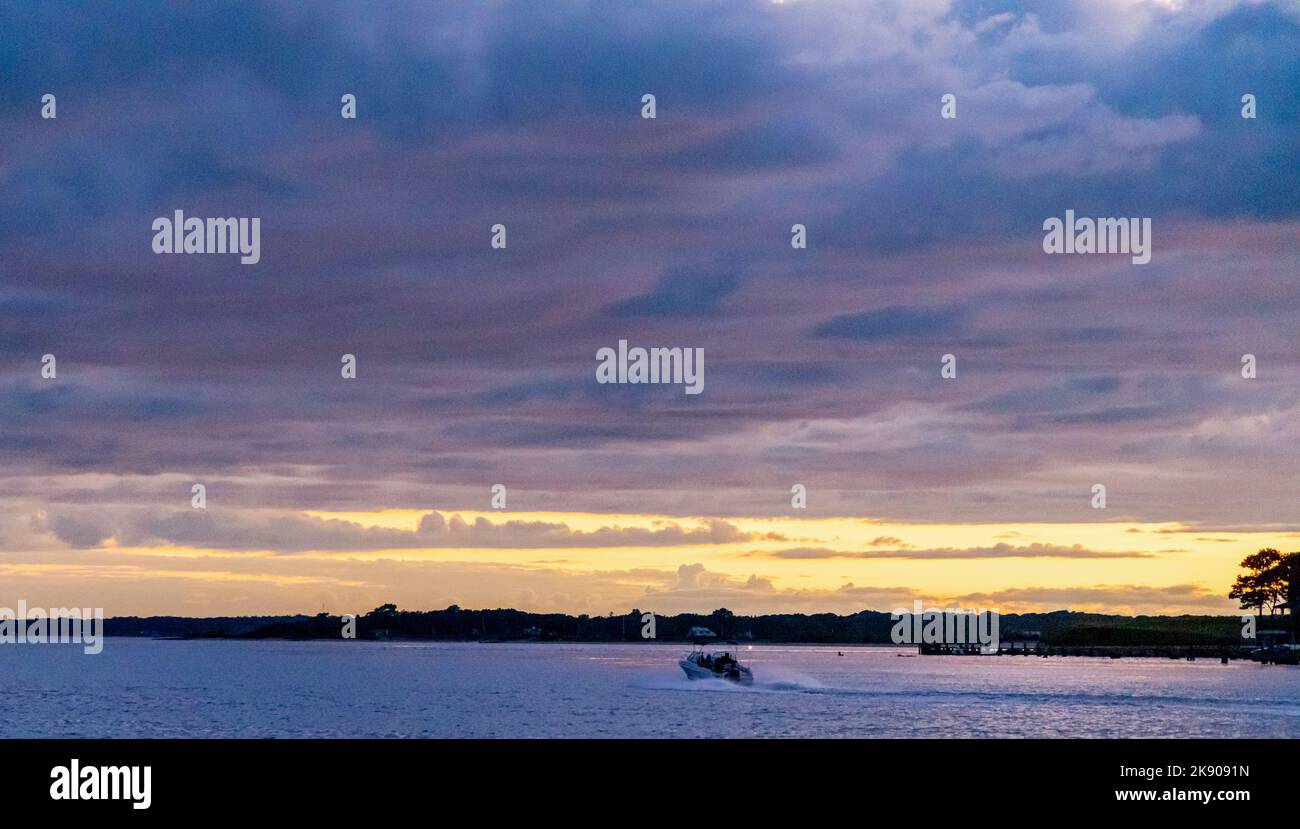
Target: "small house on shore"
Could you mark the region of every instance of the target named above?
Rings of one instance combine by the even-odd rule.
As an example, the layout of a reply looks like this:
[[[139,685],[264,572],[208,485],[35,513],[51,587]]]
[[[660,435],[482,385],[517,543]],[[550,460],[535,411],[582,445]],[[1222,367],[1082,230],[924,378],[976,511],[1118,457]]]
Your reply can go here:
[[[1293,614],[1274,614],[1255,615],[1255,637],[1253,641],[1249,639],[1244,640],[1249,644],[1266,649],[1296,642],[1295,627],[1295,618]],[[1289,609],[1290,602],[1279,607]]]

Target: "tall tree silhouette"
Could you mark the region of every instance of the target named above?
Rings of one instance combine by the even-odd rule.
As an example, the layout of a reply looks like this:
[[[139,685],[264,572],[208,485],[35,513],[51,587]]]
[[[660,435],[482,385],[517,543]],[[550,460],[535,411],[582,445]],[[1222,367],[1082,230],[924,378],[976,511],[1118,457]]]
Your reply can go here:
[[[1284,556],[1274,548],[1265,548],[1244,558],[1240,565],[1249,572],[1238,576],[1228,595],[1232,599],[1238,599],[1243,609],[1255,608],[1261,616],[1265,606],[1269,606],[1270,614],[1289,591],[1290,573],[1296,553]]]

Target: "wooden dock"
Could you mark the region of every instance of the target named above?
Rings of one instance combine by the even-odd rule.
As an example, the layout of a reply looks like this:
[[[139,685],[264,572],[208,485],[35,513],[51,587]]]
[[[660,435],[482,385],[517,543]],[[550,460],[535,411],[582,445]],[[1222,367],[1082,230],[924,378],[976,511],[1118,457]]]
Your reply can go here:
[[[1003,656],[1042,657],[1061,656],[1103,658],[1160,658],[1193,661],[1200,659],[1210,659],[1225,663],[1232,660],[1251,660],[1264,663],[1295,664],[1284,659],[1275,659],[1252,648],[1205,645],[1179,646],[1147,646],[1101,645],[1094,646],[1048,645],[1038,641],[1011,641],[1002,643],[996,650],[984,651],[977,643],[926,643],[918,646],[918,654],[930,656]]]

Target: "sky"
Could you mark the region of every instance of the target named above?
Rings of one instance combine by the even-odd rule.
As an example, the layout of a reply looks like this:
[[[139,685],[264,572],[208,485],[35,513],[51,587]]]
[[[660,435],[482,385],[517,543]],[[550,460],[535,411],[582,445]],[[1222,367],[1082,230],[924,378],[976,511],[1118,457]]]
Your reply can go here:
[[[1233,613],[1226,593],[1242,557],[1263,546],[1300,550],[1296,489],[1300,428],[1300,8],[1295,3],[1194,0],[603,3],[5,4],[0,21],[0,606],[103,607],[108,615],[222,615],[465,606],[568,612],[859,612],[927,602],[1016,611],[1069,609],[1124,613]],[[1070,209],[1082,217],[1150,217],[1153,258],[1044,254],[1043,222]],[[154,253],[152,222],[177,210],[199,217],[260,217],[261,259]],[[704,349],[705,388],[596,383],[596,352],[619,343]],[[341,354],[356,355],[357,377],[341,377]],[[41,118],[42,95],[56,95],[57,118]],[[791,225],[807,227],[807,248],[791,247]],[[341,118],[342,95],[356,95],[356,119]],[[492,225],[507,226],[506,248],[490,246]],[[1241,117],[1245,93],[1257,96],[1257,118]],[[940,377],[942,355],[956,357],[957,377]],[[955,95],[957,118],[940,117],[945,94]],[[506,487],[506,509],[491,507],[493,485]],[[791,505],[794,484],[807,488],[806,509]],[[1257,376],[1242,377],[1242,355],[1255,355]],[[641,117],[644,94],[655,95],[656,118]],[[205,486],[206,508],[193,508],[193,484]]]

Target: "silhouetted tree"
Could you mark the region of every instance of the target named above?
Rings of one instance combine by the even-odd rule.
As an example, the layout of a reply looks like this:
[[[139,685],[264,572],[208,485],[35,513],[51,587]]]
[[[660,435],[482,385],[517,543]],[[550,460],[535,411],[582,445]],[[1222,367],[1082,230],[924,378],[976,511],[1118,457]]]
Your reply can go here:
[[[1289,591],[1289,578],[1292,562],[1285,560],[1294,557],[1294,553],[1285,557],[1274,548],[1265,548],[1246,557],[1240,564],[1249,572],[1238,576],[1228,595],[1232,599],[1238,599],[1243,609],[1256,608],[1261,616],[1265,605],[1269,606],[1270,612]]]
[[[1285,601],[1285,606],[1294,616],[1297,605],[1300,601],[1300,552],[1293,552],[1283,555],[1282,560],[1274,569],[1279,572],[1278,580],[1280,584],[1280,595]]]

